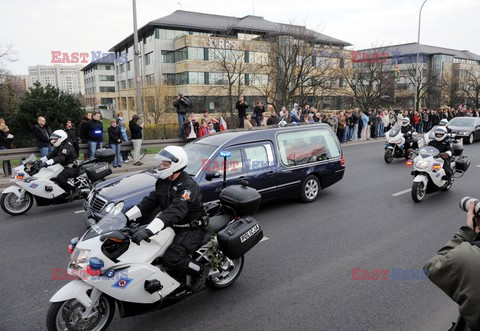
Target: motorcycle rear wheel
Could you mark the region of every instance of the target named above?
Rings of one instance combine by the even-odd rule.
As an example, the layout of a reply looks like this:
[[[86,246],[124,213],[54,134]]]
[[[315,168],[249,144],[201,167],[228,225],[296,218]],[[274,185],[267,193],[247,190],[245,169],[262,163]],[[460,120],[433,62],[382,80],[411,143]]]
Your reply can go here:
[[[81,317],[81,313],[85,311],[85,307],[75,299],[59,302],[52,303],[47,314],[47,328],[49,331],[70,330],[81,330],[102,331],[107,329],[113,319],[115,311],[115,301],[109,297],[102,295],[97,302],[97,306],[92,310],[92,314],[96,313],[96,316],[90,317],[90,319],[84,320]],[[93,318],[93,325],[89,325]]]
[[[17,197],[14,193],[10,192],[2,195],[0,199],[0,204],[3,211],[9,214],[14,216],[23,214],[29,211],[33,205],[34,199],[33,195],[26,191],[22,201],[18,203],[16,201]]]
[[[415,202],[421,202],[425,196],[426,194],[426,186],[425,188],[423,182],[414,182],[412,188],[411,192],[412,198]]]
[[[226,257],[224,257],[222,264],[219,268],[220,272],[220,275],[213,279],[209,279],[208,283],[211,287],[219,289],[221,288],[225,288],[233,284],[234,282],[239,276],[243,268],[244,262],[244,256],[240,256],[242,257],[233,260]]]

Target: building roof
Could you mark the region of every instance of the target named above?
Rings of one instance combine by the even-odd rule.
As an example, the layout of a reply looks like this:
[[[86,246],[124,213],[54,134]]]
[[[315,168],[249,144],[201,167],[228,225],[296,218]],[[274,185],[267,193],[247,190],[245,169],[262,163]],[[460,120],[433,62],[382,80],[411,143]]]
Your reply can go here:
[[[148,33],[155,28],[177,29],[179,30],[183,29],[196,31],[213,32],[218,33],[232,31],[269,34],[279,33],[284,31],[287,32],[292,28],[300,30],[310,35],[314,35],[318,42],[341,46],[350,46],[350,43],[310,30],[302,26],[278,23],[269,21],[260,16],[248,15],[240,18],[236,17],[219,15],[178,10],[169,15],[150,22],[138,30],[139,37]],[[111,48],[111,51],[117,51],[133,43],[133,34]]]
[[[111,53],[109,54],[104,56],[91,62],[81,69],[81,71],[85,72],[86,71],[93,67],[94,64],[114,64],[115,53]]]
[[[441,54],[450,55],[460,59],[464,59],[476,61],[480,61],[480,56],[471,52],[467,50],[458,50],[447,48],[420,44],[419,53],[424,54],[432,55],[437,54]],[[359,51],[378,51],[380,50],[384,52],[400,52],[400,54],[416,54],[417,50],[417,41],[412,43],[401,44],[395,45],[366,49]]]

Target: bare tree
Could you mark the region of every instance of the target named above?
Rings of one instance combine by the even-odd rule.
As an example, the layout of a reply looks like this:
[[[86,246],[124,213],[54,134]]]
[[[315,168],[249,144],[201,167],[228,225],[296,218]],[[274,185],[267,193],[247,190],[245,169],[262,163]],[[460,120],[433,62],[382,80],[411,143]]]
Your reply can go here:
[[[159,84],[157,85],[143,88],[144,110],[144,116],[150,123],[159,124],[162,115],[170,108],[172,103],[170,95],[171,95],[169,85]]]
[[[208,47],[209,51],[209,61],[211,61],[210,74],[210,85],[208,89],[208,94],[227,95],[226,109],[233,115],[234,103],[234,97],[241,95],[247,87],[245,83],[245,75],[249,67],[248,62],[245,57],[249,49],[249,43],[244,40],[230,38],[228,31],[219,37],[210,38]]]
[[[2,66],[4,65],[4,61],[10,62],[14,62],[18,61],[17,53],[14,49],[13,44],[12,45],[11,43],[4,46],[0,45],[0,65]]]
[[[459,91],[459,84],[458,79],[454,77],[450,74],[444,74],[441,81],[441,101],[443,105],[447,105],[450,107],[454,107],[460,100],[460,95],[461,91]]]
[[[479,101],[480,93],[480,75],[479,73],[469,72],[468,75],[466,82],[461,85],[463,85],[463,89],[462,89],[470,103],[474,104],[476,109],[480,108],[480,99]]]
[[[387,96],[391,97],[394,92],[394,84],[393,67],[392,62],[378,54],[387,54],[381,48],[377,48],[376,52],[372,53],[370,57],[353,60],[346,63],[345,67],[341,69],[342,75],[347,85],[350,89],[354,103],[360,107],[362,111],[366,112],[370,109],[379,106]]]
[[[417,95],[417,103],[414,107],[416,112],[420,109],[420,105],[422,100],[429,96],[435,101],[440,100],[441,96],[441,78],[439,74],[434,74],[426,75],[426,68],[427,64],[426,61],[421,61],[418,66],[418,70],[419,74],[416,74],[416,67],[415,63],[409,63],[407,68],[406,77],[408,82],[417,87],[415,92]]]
[[[269,81],[275,82],[275,86],[269,85],[267,91],[270,95],[274,95],[274,99],[284,105],[290,105],[293,99],[297,98],[300,103],[304,103],[309,96],[313,97],[333,89],[336,85],[335,81],[338,81],[338,73],[333,69],[339,67],[336,61],[339,61],[340,54],[334,51],[326,51],[319,42],[317,33],[302,26],[290,25],[284,25],[282,30],[269,36],[270,46],[269,58],[268,71]]]

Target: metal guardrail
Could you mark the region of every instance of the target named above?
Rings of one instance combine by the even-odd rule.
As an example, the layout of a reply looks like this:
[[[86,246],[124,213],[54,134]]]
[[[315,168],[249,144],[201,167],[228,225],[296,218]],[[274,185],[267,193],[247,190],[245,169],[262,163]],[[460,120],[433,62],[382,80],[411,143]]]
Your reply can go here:
[[[40,155],[37,147],[29,147],[27,148],[18,148],[14,149],[0,150],[0,161],[5,160],[20,160],[24,157],[27,158],[33,153],[38,157]],[[146,140],[142,141],[141,149],[160,147],[160,148],[165,147],[169,145],[175,145],[182,146],[186,143],[185,140],[178,138],[174,139],[166,139]],[[121,147],[121,151],[128,150],[133,150],[133,145],[131,141],[126,142],[122,142]],[[88,153],[88,144],[80,144],[80,156],[83,153]],[[108,148],[108,144],[104,143],[103,146]]]

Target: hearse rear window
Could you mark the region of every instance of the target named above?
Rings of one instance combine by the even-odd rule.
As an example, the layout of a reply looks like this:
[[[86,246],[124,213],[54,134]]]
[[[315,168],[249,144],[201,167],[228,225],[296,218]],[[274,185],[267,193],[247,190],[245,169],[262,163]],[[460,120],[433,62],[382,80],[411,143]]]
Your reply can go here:
[[[286,166],[292,166],[299,165],[336,158],[340,156],[340,150],[331,132],[328,130],[314,129],[316,130],[300,130],[278,133],[276,138],[281,161]]]

